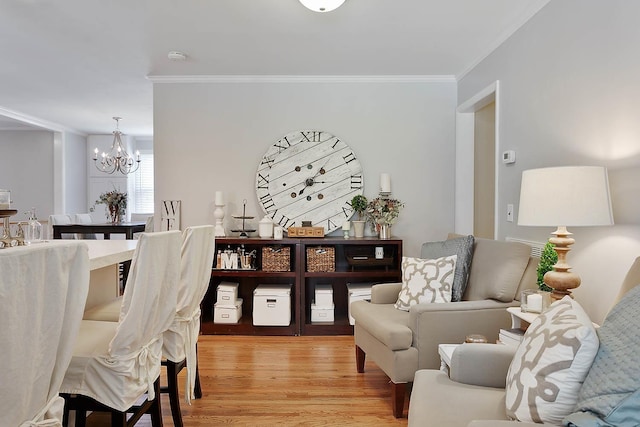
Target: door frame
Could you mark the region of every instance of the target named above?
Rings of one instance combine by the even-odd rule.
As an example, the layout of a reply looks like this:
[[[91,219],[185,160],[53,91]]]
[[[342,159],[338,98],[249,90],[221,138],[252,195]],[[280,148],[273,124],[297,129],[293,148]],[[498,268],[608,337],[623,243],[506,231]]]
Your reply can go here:
[[[475,112],[495,101],[495,153],[494,166],[495,170],[494,207],[494,239],[497,239],[499,232],[498,228],[499,208],[498,194],[499,172],[499,129],[500,117],[499,80],[496,80],[470,98],[459,105],[456,109],[455,191],[454,206],[454,232],[461,234],[473,234],[474,224],[474,143]]]

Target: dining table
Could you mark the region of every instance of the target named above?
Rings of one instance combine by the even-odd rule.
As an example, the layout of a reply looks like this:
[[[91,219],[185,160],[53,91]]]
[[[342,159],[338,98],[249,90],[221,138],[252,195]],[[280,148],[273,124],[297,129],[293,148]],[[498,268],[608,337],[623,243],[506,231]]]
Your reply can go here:
[[[103,303],[108,302],[118,297],[122,291],[120,280],[120,273],[119,264],[123,263],[128,264],[132,259],[138,240],[82,240],[88,245],[90,276],[89,290],[85,306],[85,310],[89,309]]]
[[[54,239],[61,239],[61,235],[64,233],[89,234],[102,234],[105,240],[109,240],[112,233],[113,234],[125,234],[125,238],[129,240],[133,239],[134,233],[145,232],[146,222],[137,222],[102,223],[80,224],[56,224],[52,225]]]

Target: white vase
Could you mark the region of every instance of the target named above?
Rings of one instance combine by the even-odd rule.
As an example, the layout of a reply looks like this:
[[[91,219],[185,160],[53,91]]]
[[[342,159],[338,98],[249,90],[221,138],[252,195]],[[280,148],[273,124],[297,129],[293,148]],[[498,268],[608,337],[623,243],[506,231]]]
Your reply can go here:
[[[367,221],[355,220],[353,221],[352,221],[354,228],[355,238],[360,238],[364,237],[364,230],[366,222]]]

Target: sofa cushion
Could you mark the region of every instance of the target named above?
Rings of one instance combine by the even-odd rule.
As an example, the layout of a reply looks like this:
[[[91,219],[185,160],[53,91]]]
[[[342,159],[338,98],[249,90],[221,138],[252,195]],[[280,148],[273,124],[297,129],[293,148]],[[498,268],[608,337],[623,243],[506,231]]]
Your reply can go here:
[[[452,255],[457,255],[454,279],[453,284],[451,301],[455,302],[461,300],[467,286],[474,249],[474,237],[471,235],[447,239],[446,241],[428,242],[423,244],[421,250],[421,258],[426,259],[434,259]]]
[[[529,262],[531,248],[524,243],[475,238],[475,245],[467,289],[462,300],[476,300],[493,299],[503,302],[510,302],[514,300],[521,279]]]
[[[558,426],[563,418],[572,412],[578,399],[578,393],[592,363],[598,349],[598,337],[590,320],[580,305],[567,295],[561,300],[554,303],[533,321],[526,331],[509,368],[506,387],[506,412],[508,417],[521,421],[550,423]]]
[[[451,295],[457,255],[450,256],[434,259],[426,259],[407,257],[402,257],[402,286],[395,305],[397,309],[408,311],[412,305],[423,303],[440,303],[451,302]]]
[[[375,304],[365,301],[356,301],[351,304],[352,314],[355,320],[356,324],[365,329],[373,336],[392,350],[403,350],[411,347],[413,335],[411,330],[408,325],[409,313],[405,311],[395,309],[394,304]]]
[[[636,286],[626,294],[623,298],[610,312],[598,332],[600,347],[589,372],[580,391],[577,406],[578,411],[565,419],[567,425],[584,426],[609,425],[632,427],[640,425],[640,370],[640,353],[637,347],[640,342],[640,330],[637,326],[640,318],[640,286]]]

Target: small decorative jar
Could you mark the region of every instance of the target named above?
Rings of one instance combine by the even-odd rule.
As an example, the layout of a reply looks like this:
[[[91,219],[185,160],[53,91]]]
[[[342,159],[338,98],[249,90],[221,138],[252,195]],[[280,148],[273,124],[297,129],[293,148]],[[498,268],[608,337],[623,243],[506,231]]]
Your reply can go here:
[[[273,235],[273,229],[274,225],[272,220],[268,217],[266,216],[261,220],[259,222],[258,231],[260,239],[261,238],[271,238]]]

